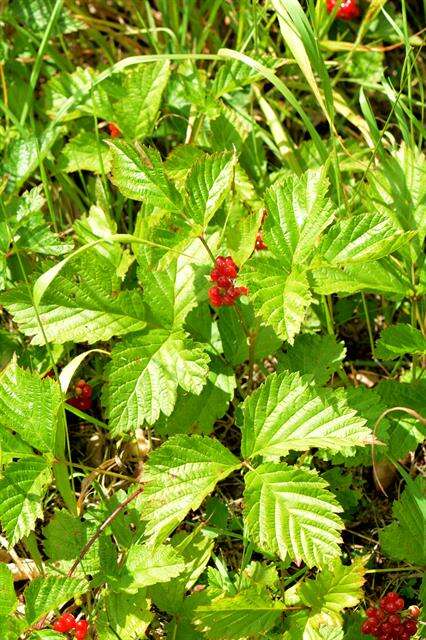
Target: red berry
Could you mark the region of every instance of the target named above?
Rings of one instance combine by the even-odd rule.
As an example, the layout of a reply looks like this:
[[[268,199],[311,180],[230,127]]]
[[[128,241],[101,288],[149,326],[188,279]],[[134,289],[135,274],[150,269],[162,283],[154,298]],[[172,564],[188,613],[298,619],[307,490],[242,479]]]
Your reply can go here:
[[[91,398],[92,396],[93,390],[91,386],[92,385],[86,384],[82,387],[81,388],[81,396],[84,398]]]
[[[378,615],[378,609],[375,608],[375,607],[371,607],[366,610],[366,614],[368,618],[377,619]]]
[[[112,123],[108,123],[108,129],[110,136],[114,138],[119,137],[120,137],[121,133],[120,129],[118,128],[116,124]]]
[[[53,629],[60,632],[67,632],[74,628],[76,624],[75,617],[70,613],[63,613],[53,625]]]
[[[387,622],[393,626],[395,626],[400,625],[401,621],[401,619],[399,615],[397,614],[391,614],[388,618]]]
[[[258,232],[256,238],[255,245],[255,249],[259,251],[260,250],[267,250],[267,245],[264,243],[261,232]]]
[[[407,619],[403,624],[403,630],[411,636],[414,635],[417,631],[417,622],[411,619]]]
[[[337,11],[336,16],[341,19],[345,20],[349,20],[358,18],[360,14],[360,9],[357,3],[357,0],[341,0],[340,5]],[[327,0],[327,9],[329,13],[331,13],[340,0]]]
[[[399,636],[399,640],[409,640],[410,636],[411,638],[410,634],[404,631],[402,631]]]
[[[416,619],[420,616],[420,609],[419,607],[415,605],[411,605],[408,609],[408,612],[411,618]]]
[[[400,597],[399,596],[396,592],[391,591],[390,593],[389,591],[385,597],[386,598],[389,600],[395,600]]]
[[[85,640],[88,631],[89,625],[87,621],[85,620],[81,620],[75,624],[75,636],[76,640]]]
[[[382,605],[381,606],[383,610],[389,613],[394,613],[398,611],[398,606],[395,600],[391,599],[389,600],[384,600]]]
[[[371,635],[371,631],[373,624],[371,620],[367,620],[362,624],[361,629],[362,634],[367,635]]]
[[[396,611],[401,611],[403,610],[405,606],[405,602],[403,598],[401,597],[399,597],[394,600],[395,608],[396,606]]]

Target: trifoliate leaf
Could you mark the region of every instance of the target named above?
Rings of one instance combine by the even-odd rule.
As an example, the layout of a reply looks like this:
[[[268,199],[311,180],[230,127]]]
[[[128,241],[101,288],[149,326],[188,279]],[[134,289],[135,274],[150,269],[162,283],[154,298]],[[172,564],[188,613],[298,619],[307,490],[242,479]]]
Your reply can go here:
[[[180,196],[173,184],[167,177],[158,151],[152,148],[140,147],[140,156],[131,145],[126,142],[116,140],[108,142],[112,151],[112,171],[111,180],[125,197],[141,201],[168,211],[179,211],[183,208]]]
[[[380,531],[379,537],[383,552],[390,557],[422,566],[426,564],[426,479],[419,476],[415,481],[411,481],[404,490],[400,499],[394,502],[392,512],[396,521],[386,527]]]
[[[62,402],[60,388],[57,382],[49,378],[42,379],[38,373],[33,373],[18,366],[15,357],[0,374],[0,424],[17,433],[28,444],[43,453],[54,452],[58,420]],[[17,445],[19,451],[19,439]]]
[[[324,566],[331,558],[339,555],[340,532],[344,526],[338,514],[342,509],[335,498],[327,489],[327,483],[317,475],[315,471],[299,469],[278,463],[264,463],[247,474],[245,478],[246,487],[244,492],[245,520],[249,537],[265,551],[279,555],[283,560],[288,556],[297,561],[304,560],[308,566]]]
[[[72,341],[93,343],[100,340],[107,340],[114,335],[121,335],[142,329],[145,325],[144,316],[144,308],[141,292],[136,290],[121,290],[122,283],[116,272],[114,265],[108,259],[97,252],[91,250],[78,255],[65,265],[49,285],[38,307],[38,318],[32,303],[31,295],[26,285],[20,285],[2,294],[0,301],[11,313],[25,335],[32,336],[32,344],[44,344],[45,340],[58,343]]]
[[[111,361],[107,369],[109,381],[104,393],[104,400],[107,406],[111,429],[115,434],[132,431],[144,423],[154,424],[161,412],[167,416],[171,414],[176,402],[178,386],[189,393],[200,394],[207,378],[209,357],[201,347],[192,342],[183,331],[171,332],[162,328],[137,334],[124,340],[113,348]]]
[[[376,346],[376,356],[383,359],[392,359],[405,354],[420,355],[426,354],[426,339],[420,331],[407,324],[405,325],[402,324],[389,327],[382,332]]]
[[[185,187],[187,195],[184,208],[185,214],[204,230],[215,213],[226,197],[230,189],[234,175],[234,168],[237,160],[235,155],[228,151],[204,156],[196,160],[186,179]]]
[[[25,591],[26,609],[26,619],[31,624],[37,621],[42,615],[59,608],[64,603],[76,596],[81,594],[88,590],[89,586],[87,582],[78,578],[61,577],[51,576],[42,576],[32,580]]]
[[[142,520],[146,522],[146,535],[158,541],[164,540],[167,536],[185,517],[189,511],[197,509],[208,494],[212,492],[218,482],[240,467],[240,461],[216,440],[207,437],[178,435],[171,438],[151,454],[145,469],[147,483],[143,494],[138,502]]]
[[[315,334],[304,334],[296,337],[294,345],[288,347],[286,352],[278,355],[278,364],[277,371],[289,370],[293,372],[297,371],[303,374],[311,374],[314,378],[316,384],[321,386],[329,380],[332,374],[339,370],[342,361],[345,355],[346,350],[343,342],[337,342],[334,336],[327,335],[323,336]]]
[[[372,436],[363,419],[358,416],[347,404],[343,394],[338,394],[334,391],[317,390],[309,384],[310,378],[300,377],[298,373],[285,372],[281,374],[273,374],[243,403],[242,452],[247,459],[257,456],[286,455],[291,450],[305,450],[311,447],[317,447],[338,450],[351,445],[362,445],[372,441]]]
[[[43,508],[42,501],[46,489],[51,479],[51,471],[45,460],[41,458],[31,457],[33,458],[24,458],[7,466],[0,481],[0,521],[10,545],[13,545],[31,532],[35,527],[36,520],[43,517]]]

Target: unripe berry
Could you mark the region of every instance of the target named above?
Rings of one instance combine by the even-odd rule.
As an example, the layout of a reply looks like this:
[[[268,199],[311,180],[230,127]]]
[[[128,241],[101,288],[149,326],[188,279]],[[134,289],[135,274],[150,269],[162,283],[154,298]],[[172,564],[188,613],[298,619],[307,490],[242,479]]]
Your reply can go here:
[[[408,612],[411,618],[416,619],[419,617],[420,613],[420,609],[419,607],[415,605],[411,605],[408,609]]]
[[[262,250],[267,250],[267,246],[263,240],[261,232],[258,232],[256,238],[255,245],[255,249],[259,251]]]

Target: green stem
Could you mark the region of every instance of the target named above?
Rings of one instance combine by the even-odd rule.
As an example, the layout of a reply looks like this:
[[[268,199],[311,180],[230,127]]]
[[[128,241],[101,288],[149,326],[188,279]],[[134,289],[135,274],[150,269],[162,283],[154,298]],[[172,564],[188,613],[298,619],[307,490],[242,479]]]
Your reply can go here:
[[[373,359],[374,360],[376,360],[374,340],[368,309],[366,300],[365,295],[364,293],[361,294],[362,298],[363,306],[365,314],[366,321],[369,338],[371,351]]]

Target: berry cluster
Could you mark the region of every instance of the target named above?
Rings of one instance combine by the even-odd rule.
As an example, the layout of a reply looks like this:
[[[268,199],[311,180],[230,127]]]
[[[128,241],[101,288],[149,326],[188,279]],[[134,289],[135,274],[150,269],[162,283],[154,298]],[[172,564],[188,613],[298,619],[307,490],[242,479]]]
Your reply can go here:
[[[119,137],[121,136],[121,132],[117,125],[111,122],[112,123],[108,123],[108,131],[111,137],[114,138]]]
[[[405,605],[404,599],[395,592],[389,592],[380,602],[380,608],[371,607],[366,612],[367,616],[367,620],[362,624],[361,631],[364,635],[369,635],[382,640],[408,640],[417,633],[417,624],[416,619],[419,615],[420,611],[418,607],[413,606],[408,609],[406,616],[402,617],[400,613],[404,609]]]
[[[87,621],[83,619],[79,621],[76,620],[73,614],[69,613],[63,613],[55,622],[53,625],[54,630],[62,633],[66,633],[72,631],[74,631],[75,640],[85,640],[89,629],[89,625]]]
[[[255,244],[255,249],[259,251],[260,250],[266,250],[267,248],[267,246],[264,241],[262,235],[263,234],[259,231],[257,234]]]
[[[85,411],[92,407],[92,396],[93,390],[90,384],[89,384],[84,380],[80,379],[75,385],[74,397],[68,399],[67,403],[76,408],[80,410]]]
[[[336,14],[337,18],[345,20],[350,20],[358,18],[360,14],[360,9],[357,3],[357,0],[341,0],[339,7]],[[339,0],[327,0],[327,9],[330,14],[334,9]]]
[[[211,280],[216,283],[216,286],[211,287],[208,292],[210,302],[214,307],[228,306],[232,306],[241,295],[247,295],[248,291],[246,287],[235,287],[235,279],[237,276],[238,268],[231,257],[218,256],[215,261],[215,266],[210,275]]]

